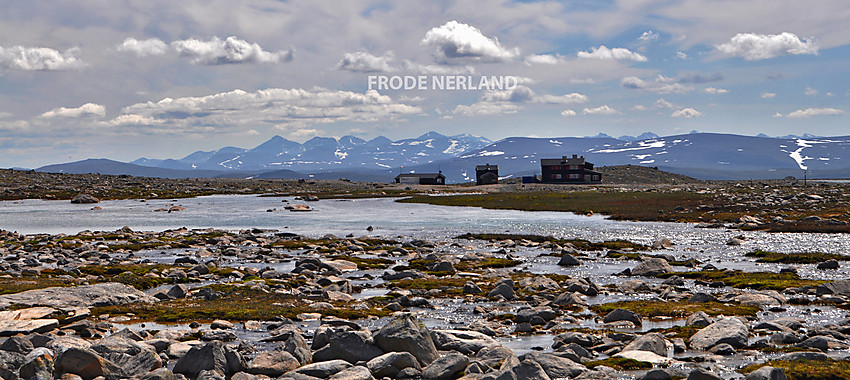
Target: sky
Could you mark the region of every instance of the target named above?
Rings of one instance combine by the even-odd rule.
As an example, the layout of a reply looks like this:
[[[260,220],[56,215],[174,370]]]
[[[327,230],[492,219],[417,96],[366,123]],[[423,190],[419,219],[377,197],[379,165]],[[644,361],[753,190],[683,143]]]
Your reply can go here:
[[[467,133],[495,140],[511,136],[547,137],[639,134],[650,131],[663,136],[695,131],[743,134],[849,136],[850,64],[850,33],[845,32],[850,6],[846,0],[777,1],[773,0],[471,1],[174,1],[62,0],[58,1],[4,1],[0,15],[0,167],[34,167],[95,157],[129,161],[139,158],[180,158],[198,150],[212,150],[227,146],[251,148],[276,135],[301,142],[317,136],[403,139],[434,131],[447,135]],[[423,78],[425,85],[412,88],[376,88],[378,78]],[[455,81],[460,77],[477,85],[462,89],[436,88],[434,80]],[[513,78],[516,85],[499,89],[492,79]],[[495,85],[479,87],[482,76]]]

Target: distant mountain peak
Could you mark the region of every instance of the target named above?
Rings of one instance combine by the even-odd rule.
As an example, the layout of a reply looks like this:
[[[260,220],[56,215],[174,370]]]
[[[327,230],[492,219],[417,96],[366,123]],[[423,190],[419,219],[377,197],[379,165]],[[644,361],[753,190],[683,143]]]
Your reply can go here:
[[[420,140],[434,139],[441,138],[446,138],[446,136],[434,131],[430,131],[418,137],[417,139]]]

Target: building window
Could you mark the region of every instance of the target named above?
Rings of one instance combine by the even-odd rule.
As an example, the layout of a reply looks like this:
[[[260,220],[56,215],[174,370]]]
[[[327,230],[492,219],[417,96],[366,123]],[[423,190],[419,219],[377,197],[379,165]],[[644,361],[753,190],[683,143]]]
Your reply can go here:
[[[598,181],[600,180],[600,176],[598,175],[594,175],[593,178],[594,181]]]
[[[574,174],[569,174],[569,179],[581,179],[580,174],[576,174],[578,173]]]
[[[551,169],[549,170],[561,170],[561,166],[551,166]]]
[[[580,168],[580,166],[578,165],[570,165],[569,168],[571,170],[579,170]]]
[[[552,174],[551,177],[553,179],[562,179],[562,175],[560,174]]]

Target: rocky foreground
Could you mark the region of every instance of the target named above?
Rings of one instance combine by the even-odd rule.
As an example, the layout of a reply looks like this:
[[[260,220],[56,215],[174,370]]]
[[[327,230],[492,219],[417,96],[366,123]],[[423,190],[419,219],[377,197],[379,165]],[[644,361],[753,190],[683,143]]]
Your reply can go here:
[[[0,376],[4,379],[118,379],[246,379],[267,378],[290,379],[621,379],[721,379],[846,378],[850,372],[850,320],[841,318],[850,298],[850,281],[823,281],[799,278],[791,265],[780,273],[728,271],[663,253],[672,243],[662,238],[650,247],[624,241],[594,242],[533,236],[464,235],[443,241],[325,236],[316,240],[277,231],[172,230],[160,232],[137,232],[127,228],[109,232],[85,232],[75,235],[25,235],[0,231],[0,309]],[[525,265],[528,251],[566,267],[583,267],[595,260],[624,260],[634,263],[613,282],[605,284],[564,275],[531,275]],[[804,318],[776,317],[779,313],[803,303],[814,313],[829,309],[839,318],[818,325]],[[545,344],[516,345],[517,338],[549,337]],[[826,257],[815,265],[825,271],[844,260]],[[672,324],[655,330],[642,327],[660,319]],[[367,289],[379,295],[361,297]]]

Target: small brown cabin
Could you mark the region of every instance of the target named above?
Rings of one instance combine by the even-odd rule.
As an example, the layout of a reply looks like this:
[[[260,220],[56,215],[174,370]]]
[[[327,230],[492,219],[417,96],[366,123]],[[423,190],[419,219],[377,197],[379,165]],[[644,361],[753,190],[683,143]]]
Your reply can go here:
[[[541,182],[546,183],[599,183],[602,179],[602,173],[593,170],[594,166],[592,163],[586,161],[583,156],[572,155],[571,159],[566,156],[556,159],[541,159],[541,169],[542,171]]]
[[[498,172],[498,165],[493,165],[488,164],[484,165],[476,165],[476,185],[480,185],[497,184],[499,179]]]

